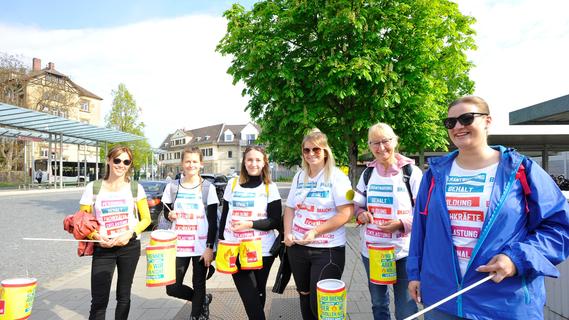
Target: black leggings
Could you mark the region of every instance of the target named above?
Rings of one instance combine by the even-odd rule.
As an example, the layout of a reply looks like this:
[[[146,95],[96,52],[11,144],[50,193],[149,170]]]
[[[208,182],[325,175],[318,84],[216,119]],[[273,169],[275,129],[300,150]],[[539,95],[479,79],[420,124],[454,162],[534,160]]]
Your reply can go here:
[[[304,320],[314,319],[318,319],[317,306],[317,302],[316,285],[319,280],[326,279],[341,279],[345,263],[345,246],[329,248],[316,248],[300,245],[294,245],[288,248],[288,258],[297,289],[300,295],[300,299],[301,313]],[[310,292],[310,295],[304,295],[299,292]]]
[[[192,303],[192,308],[191,315],[197,317],[199,316],[202,310],[206,292],[206,274],[208,269],[205,266],[203,260],[200,261],[201,256],[194,256],[192,257],[176,257],[176,283],[166,287],[167,295],[193,302]],[[192,260],[193,271],[192,274],[192,282],[193,288],[183,284],[184,278],[189,266],[190,260]]]
[[[135,272],[140,255],[141,246],[139,240],[131,240],[126,245],[121,247],[103,248],[97,245],[95,246],[92,260],[91,281],[91,293],[92,299],[89,320],[104,320],[109,298],[113,274],[116,266],[118,273],[116,295],[117,304],[115,312],[115,319],[120,320],[126,320],[129,314],[131,289]]]
[[[260,320],[265,320],[264,308],[266,299],[266,285],[270,270],[275,258],[272,256],[268,256],[263,258],[263,268],[256,270],[240,270],[236,273],[232,275],[235,284],[244,306],[249,319]],[[237,263],[239,269],[240,267],[238,259]]]

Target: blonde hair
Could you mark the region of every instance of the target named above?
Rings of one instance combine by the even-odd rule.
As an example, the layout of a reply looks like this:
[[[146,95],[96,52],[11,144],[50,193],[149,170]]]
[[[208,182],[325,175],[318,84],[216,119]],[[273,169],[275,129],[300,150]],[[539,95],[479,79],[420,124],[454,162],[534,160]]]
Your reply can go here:
[[[324,177],[325,181],[329,180],[335,167],[335,162],[330,146],[329,147],[327,136],[318,129],[316,128],[310,130],[310,131],[303,139],[301,146],[302,164],[302,168],[306,174],[304,178],[306,183],[308,176],[310,172],[310,168],[308,164],[305,160],[302,151],[306,142],[310,142],[319,147],[323,149],[324,153]]]
[[[394,149],[396,150],[398,146],[398,140],[399,138],[395,133],[392,127],[389,125],[385,123],[380,122],[371,126],[368,131],[368,145],[370,141],[370,137],[375,134],[376,135],[380,135],[386,137],[390,137],[394,139],[396,144]]]

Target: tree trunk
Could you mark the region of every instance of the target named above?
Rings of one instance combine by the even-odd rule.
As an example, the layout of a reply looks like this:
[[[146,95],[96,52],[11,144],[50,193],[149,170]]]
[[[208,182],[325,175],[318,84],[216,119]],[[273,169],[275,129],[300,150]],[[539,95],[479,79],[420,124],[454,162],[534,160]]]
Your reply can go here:
[[[349,147],[349,162],[350,166],[349,175],[350,180],[354,189],[357,184],[358,175],[357,174],[357,167],[358,151],[358,147],[355,135],[350,138]]]

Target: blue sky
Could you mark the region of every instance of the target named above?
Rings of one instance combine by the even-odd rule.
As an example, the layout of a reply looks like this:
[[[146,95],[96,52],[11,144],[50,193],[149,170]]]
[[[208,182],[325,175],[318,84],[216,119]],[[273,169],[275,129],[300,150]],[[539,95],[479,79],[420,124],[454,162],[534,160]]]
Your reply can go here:
[[[153,19],[169,18],[193,14],[220,15],[234,3],[239,3],[249,9],[255,1],[249,0],[157,0],[56,0],[49,1],[39,0],[0,0],[0,21],[5,24],[25,26],[31,26],[44,29],[67,29],[113,27]]]

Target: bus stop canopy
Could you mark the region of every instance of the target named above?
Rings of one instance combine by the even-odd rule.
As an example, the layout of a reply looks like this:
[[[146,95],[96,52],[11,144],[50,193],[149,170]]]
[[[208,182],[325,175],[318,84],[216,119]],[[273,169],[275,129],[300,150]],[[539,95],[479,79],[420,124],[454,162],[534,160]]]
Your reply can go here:
[[[509,113],[509,121],[510,125],[565,125],[569,124],[569,95],[565,95],[548,101],[543,102],[521,109]]]
[[[143,140],[144,137],[111,129],[96,126],[41,112],[36,111],[3,103],[0,103],[0,125],[6,128],[0,128],[0,136],[28,139],[49,140],[49,134],[63,135],[64,139],[63,143],[83,144],[94,145],[98,142],[106,142],[113,143]]]

